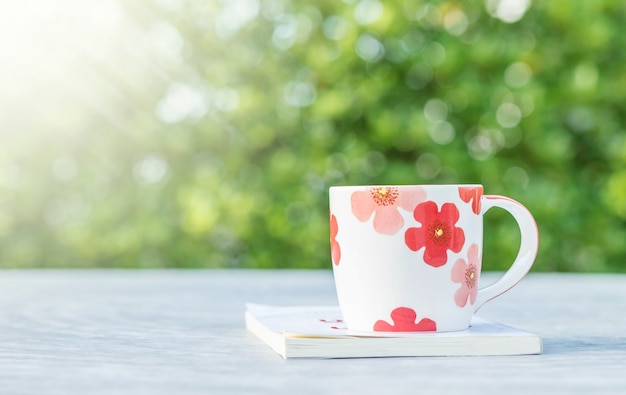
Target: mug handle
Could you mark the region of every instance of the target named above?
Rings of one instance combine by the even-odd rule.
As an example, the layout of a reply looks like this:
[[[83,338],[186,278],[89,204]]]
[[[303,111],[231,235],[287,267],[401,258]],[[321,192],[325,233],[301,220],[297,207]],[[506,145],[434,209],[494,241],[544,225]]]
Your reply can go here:
[[[537,254],[538,248],[538,229],[535,221],[532,215],[523,205],[516,201],[507,197],[495,195],[484,195],[482,201],[482,214],[494,207],[499,207],[509,212],[516,221],[520,229],[521,239],[519,251],[512,265],[498,281],[484,288],[479,289],[475,306],[475,312],[485,303],[509,290],[519,282],[528,272],[533,264]]]

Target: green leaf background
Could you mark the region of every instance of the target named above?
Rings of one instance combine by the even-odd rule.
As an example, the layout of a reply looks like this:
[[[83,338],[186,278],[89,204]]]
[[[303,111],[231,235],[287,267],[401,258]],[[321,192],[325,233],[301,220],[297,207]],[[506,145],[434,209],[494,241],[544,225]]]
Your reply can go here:
[[[0,267],[111,267],[330,268],[328,225],[328,186],[344,184],[409,184],[482,183],[487,193],[509,196],[525,204],[536,217],[541,238],[536,271],[626,272],[626,35],[621,33],[626,22],[626,5],[618,0],[533,2],[522,0],[454,1],[359,0],[208,0],[144,0],[133,2],[112,1],[94,21],[113,15],[105,27],[89,22],[94,16],[76,1],[72,22],[87,29],[83,36],[73,24],[56,36],[50,25],[17,32],[18,46],[4,52],[0,99]],[[484,269],[505,270],[516,255],[520,236],[511,217],[495,209],[485,217]],[[37,22],[36,11],[23,9],[23,20]]]

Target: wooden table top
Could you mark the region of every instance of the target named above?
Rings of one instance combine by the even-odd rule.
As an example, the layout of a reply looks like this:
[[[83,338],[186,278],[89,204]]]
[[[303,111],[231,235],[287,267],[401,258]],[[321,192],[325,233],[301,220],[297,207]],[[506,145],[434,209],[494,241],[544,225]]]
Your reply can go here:
[[[513,290],[485,305],[478,316],[539,334],[544,340],[543,355],[483,357],[459,357],[284,360],[244,329],[245,302],[279,305],[328,305],[337,303],[331,271],[177,270],[140,271],[136,270],[0,270],[0,394],[310,394],[501,394],[626,394],[626,275],[572,274],[530,274]],[[494,280],[498,274],[484,273],[483,279]]]

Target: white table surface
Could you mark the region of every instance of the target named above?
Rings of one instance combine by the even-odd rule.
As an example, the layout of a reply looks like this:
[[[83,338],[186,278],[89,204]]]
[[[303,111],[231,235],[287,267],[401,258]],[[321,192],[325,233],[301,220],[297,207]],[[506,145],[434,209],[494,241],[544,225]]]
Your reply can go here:
[[[478,315],[539,334],[544,338],[544,354],[529,356],[339,359],[333,360],[311,359],[284,360],[243,328],[244,302],[284,305],[319,305],[336,304],[332,273],[328,271],[264,271],[228,270],[171,271],[35,270],[31,271],[0,271],[0,394],[315,394],[319,395],[340,394],[360,395],[377,394],[626,394],[626,275],[531,274],[510,292],[486,304]],[[494,274],[488,273],[482,279],[495,279]]]

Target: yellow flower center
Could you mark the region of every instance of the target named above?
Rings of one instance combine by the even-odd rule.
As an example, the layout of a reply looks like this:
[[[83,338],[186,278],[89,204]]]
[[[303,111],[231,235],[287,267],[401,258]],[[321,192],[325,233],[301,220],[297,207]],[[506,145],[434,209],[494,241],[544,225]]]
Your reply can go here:
[[[399,194],[398,188],[388,187],[379,187],[377,188],[371,188],[370,194],[375,203],[380,206],[393,206]]]
[[[466,271],[465,276],[465,282],[468,288],[473,288],[476,286],[477,278],[477,268],[474,264],[470,264]]]
[[[429,234],[431,242],[439,246],[448,246],[452,233],[449,226],[445,223],[441,221],[436,221],[430,224],[427,230],[427,234]]]

